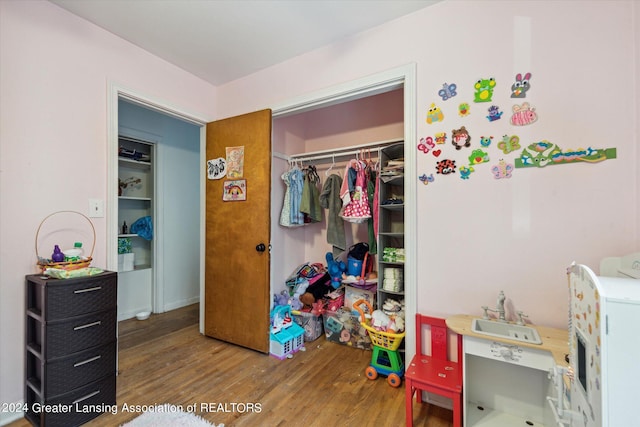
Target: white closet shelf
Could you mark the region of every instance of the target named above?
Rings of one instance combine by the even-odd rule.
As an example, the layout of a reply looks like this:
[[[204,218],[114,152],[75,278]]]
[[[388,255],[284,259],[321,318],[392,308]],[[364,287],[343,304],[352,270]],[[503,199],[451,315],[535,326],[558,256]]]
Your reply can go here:
[[[318,160],[351,156],[361,153],[361,150],[368,149],[380,149],[395,143],[403,142],[403,139],[391,139],[393,140],[380,141],[356,145],[340,147],[335,148],[294,154],[289,155],[277,152],[272,153],[273,156],[288,161],[307,161]]]

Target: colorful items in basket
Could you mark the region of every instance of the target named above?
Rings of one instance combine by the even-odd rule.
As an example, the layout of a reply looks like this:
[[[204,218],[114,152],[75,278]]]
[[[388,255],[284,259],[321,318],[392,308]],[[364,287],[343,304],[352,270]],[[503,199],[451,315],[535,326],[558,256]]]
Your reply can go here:
[[[385,247],[383,250],[383,262],[392,262],[405,263],[405,252],[404,248],[399,248]]]
[[[66,279],[82,277],[91,276],[103,273],[105,270],[95,267],[85,267],[72,270],[68,270],[53,268],[46,268],[43,273],[47,276],[52,277],[58,279]]]
[[[370,314],[362,312],[362,304],[366,307],[372,307],[366,300],[358,300],[353,306],[365,316],[365,319],[361,321],[368,325],[376,331],[395,334],[402,333],[405,329],[405,318],[404,301],[400,302],[392,299],[387,299],[383,305],[382,309],[373,310]]]

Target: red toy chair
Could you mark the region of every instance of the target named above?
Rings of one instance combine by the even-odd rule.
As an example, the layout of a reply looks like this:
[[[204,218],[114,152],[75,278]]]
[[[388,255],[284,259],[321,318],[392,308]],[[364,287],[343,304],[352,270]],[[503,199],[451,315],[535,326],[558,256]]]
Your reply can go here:
[[[422,396],[423,391],[452,399],[453,421],[453,427],[462,427],[462,385],[463,381],[462,364],[462,336],[457,334],[457,362],[450,361],[448,357],[448,338],[449,332],[444,319],[437,318],[416,314],[416,354],[406,368],[405,376],[406,398],[406,426],[413,426],[413,395],[416,394],[416,401],[423,403]],[[422,334],[424,326],[431,326],[431,355],[422,354]]]

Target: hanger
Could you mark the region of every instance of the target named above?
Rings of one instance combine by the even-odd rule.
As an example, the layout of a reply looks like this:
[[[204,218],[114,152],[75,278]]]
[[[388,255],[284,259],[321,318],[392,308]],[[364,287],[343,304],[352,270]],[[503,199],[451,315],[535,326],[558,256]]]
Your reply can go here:
[[[332,163],[329,168],[325,171],[325,177],[328,177],[329,175],[329,174],[335,165],[335,154],[332,154]]]

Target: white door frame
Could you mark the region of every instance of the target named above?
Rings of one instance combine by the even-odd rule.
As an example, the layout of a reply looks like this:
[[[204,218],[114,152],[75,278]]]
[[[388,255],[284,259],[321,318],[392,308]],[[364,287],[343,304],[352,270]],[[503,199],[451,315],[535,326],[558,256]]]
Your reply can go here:
[[[417,189],[416,150],[413,145],[416,140],[416,63],[406,65],[298,97],[272,108],[274,119],[375,95],[403,87],[404,95],[405,197],[405,268],[404,272],[405,284],[405,297],[406,331],[405,344],[407,358],[415,353],[415,316],[417,309],[417,202]]]
[[[200,126],[200,159],[206,159],[206,123],[212,120],[207,119],[178,107],[167,104],[164,100],[160,100],[114,82],[109,82],[107,97],[107,166],[106,239],[106,250],[107,270],[116,271],[118,267],[117,240],[119,225],[118,220],[117,199],[118,189],[117,185],[118,171],[118,100],[122,99],[141,106]],[[152,306],[154,312],[163,311],[164,301],[164,284],[162,270],[163,266],[161,249],[155,245],[157,239],[154,239],[154,255],[156,259],[153,270],[153,291]],[[204,185],[201,185],[200,197],[200,301],[203,301],[204,283],[205,213],[205,198]],[[162,216],[154,219],[156,229],[163,229]],[[200,172],[200,182],[204,183],[206,178],[204,166]],[[200,303],[200,312],[202,319],[203,307]]]

